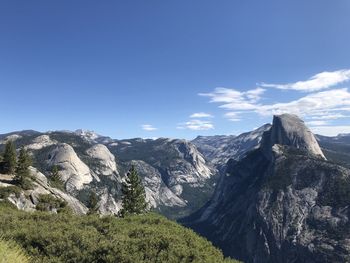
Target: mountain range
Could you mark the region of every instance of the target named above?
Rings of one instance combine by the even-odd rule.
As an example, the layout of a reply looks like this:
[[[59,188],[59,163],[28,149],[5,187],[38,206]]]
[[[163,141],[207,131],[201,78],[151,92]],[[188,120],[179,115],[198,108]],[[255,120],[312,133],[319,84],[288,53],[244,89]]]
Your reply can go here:
[[[259,146],[248,152],[240,159],[230,159],[227,164],[225,174],[221,176],[213,196],[205,206],[195,213],[181,221],[206,237],[223,250],[224,254],[249,262],[350,262],[350,234],[349,230],[350,202],[350,170],[336,162],[337,156],[343,156],[343,161],[347,161],[348,152],[346,147],[349,140],[349,135],[340,135],[334,138],[319,136],[315,137],[305,125],[297,116],[285,114],[274,117],[272,127],[263,133]],[[326,156],[318,142],[324,147]]]
[[[350,241],[348,205],[350,201],[350,134],[343,134],[333,137],[314,135],[296,115],[283,114],[274,117],[273,123],[240,135],[199,136],[192,141],[166,138],[150,139],[137,138],[118,140],[86,130],[38,132],[30,130],[14,132],[0,135],[0,152],[8,139],[13,140],[18,150],[23,145],[30,153],[33,160],[32,174],[34,189],[9,194],[7,198],[21,210],[34,211],[42,194],[49,194],[66,201],[77,214],[87,214],[89,196],[95,192],[98,197],[99,214],[117,214],[121,208],[121,185],[129,168],[134,165],[139,173],[146,191],[146,198],[150,208],[172,219],[176,219],[206,237],[222,250],[226,255],[248,262],[349,262]],[[55,186],[51,180],[51,169],[57,165],[63,182],[62,188]],[[11,186],[11,178],[0,174],[0,186]]]

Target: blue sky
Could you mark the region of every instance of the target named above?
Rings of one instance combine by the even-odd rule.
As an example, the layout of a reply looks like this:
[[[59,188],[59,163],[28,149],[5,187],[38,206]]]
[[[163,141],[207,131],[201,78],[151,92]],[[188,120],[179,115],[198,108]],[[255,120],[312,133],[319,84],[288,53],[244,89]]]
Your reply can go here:
[[[2,0],[0,4],[0,104],[1,118],[0,133],[24,129],[34,129],[38,131],[85,128],[116,138],[143,137],[169,137],[192,138],[197,135],[236,134],[253,129],[271,120],[273,114],[284,112],[298,113],[317,132],[330,135],[340,132],[350,132],[350,32],[350,1],[346,0],[281,0],[251,1],[247,0],[207,1],[203,0],[91,1],[87,0],[33,1]]]

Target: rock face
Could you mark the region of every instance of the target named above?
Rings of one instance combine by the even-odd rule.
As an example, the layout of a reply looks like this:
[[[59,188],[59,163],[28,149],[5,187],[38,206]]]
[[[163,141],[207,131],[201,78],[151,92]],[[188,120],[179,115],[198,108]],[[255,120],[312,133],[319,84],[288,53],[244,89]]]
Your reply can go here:
[[[274,116],[273,121],[273,125],[271,131],[271,136],[267,139],[272,145],[276,144],[292,146],[298,148],[302,149],[306,149],[309,153],[320,156],[324,158],[325,157],[318,144],[315,137],[312,133],[306,126],[304,122],[295,115],[287,114],[283,114]]]
[[[55,198],[60,199],[66,201],[68,206],[77,214],[86,214],[88,210],[81,202],[72,196],[58,189],[54,188],[50,186],[46,177],[36,169],[32,167],[31,170],[31,174],[33,178],[33,189],[19,192],[19,195],[11,194],[7,199],[12,203],[19,209],[27,211],[33,211],[36,209],[36,205],[39,203],[39,199],[40,195],[50,195]]]
[[[56,165],[60,167],[60,173],[61,177],[66,184],[66,187],[69,192],[74,192],[74,190],[79,190],[83,188],[84,184],[89,184],[93,179],[92,175],[91,175],[89,167],[83,162],[81,160],[77,155],[72,146],[65,143],[57,145],[54,150],[49,153],[47,161],[50,167]]]
[[[258,147],[262,138],[263,133],[271,128],[271,124],[266,124],[252,131],[241,134],[237,136],[230,135],[226,136],[199,136],[192,141],[203,154],[205,158],[216,166],[220,167],[225,165],[229,159],[233,159],[238,160],[245,156],[246,153]]]
[[[155,140],[134,139],[126,140],[114,140],[89,131],[79,130],[74,132],[66,131],[54,131],[46,133],[39,133],[31,131],[17,132],[0,136],[4,140],[9,136],[15,136],[17,148],[24,146],[30,151],[36,168],[49,179],[53,165],[58,165],[60,175],[64,182],[64,187],[68,195],[79,200],[88,206],[89,195],[93,192],[97,194],[99,199],[99,211],[103,214],[117,214],[121,207],[121,185],[127,172],[132,164],[136,166],[146,190],[146,198],[150,206],[158,210],[162,213],[173,218],[187,214],[203,205],[209,198],[214,189],[215,178],[217,174],[216,169],[209,164],[193,144],[184,140],[176,140],[163,138]],[[0,150],[5,146],[0,145]]]
[[[97,160],[99,164],[95,169],[96,174],[109,175],[114,174],[112,173],[118,174],[118,172],[115,157],[108,149],[105,145],[101,144],[96,144],[87,150],[87,154],[92,158],[96,159]]]
[[[340,134],[340,135],[332,137],[317,135],[317,139],[321,148],[327,159],[331,161],[347,167],[350,168],[350,134]]]
[[[155,140],[146,139],[134,139],[118,141],[108,144],[109,149],[114,155],[118,157],[125,172],[132,164],[136,165],[146,188],[147,197],[152,206],[157,208],[162,213],[173,218],[190,212],[197,209],[207,201],[214,189],[215,178],[216,178],[218,171],[205,160],[203,156],[192,143],[184,140],[174,139],[160,138]]]
[[[205,236],[223,250],[225,254],[242,260],[246,262],[262,263],[303,262],[350,262],[350,223],[349,219],[350,213],[349,205],[350,201],[350,170],[327,161],[312,135],[301,121],[292,115],[275,116],[271,130],[265,132],[260,147],[254,150],[238,161],[232,159],[228,162],[226,172],[220,179],[214,195],[208,203],[196,213],[182,220],[186,225]],[[291,120],[295,120],[295,128]]]
[[[162,178],[160,172],[156,169],[143,161],[138,160],[130,162],[130,165],[134,165],[139,174],[142,175],[143,180],[143,184],[145,188],[146,194],[146,200],[150,206],[156,208],[160,205],[169,206],[169,207],[178,206],[182,207],[186,206],[185,201],[180,198],[177,194],[172,191],[162,182]]]
[[[39,150],[46,147],[53,145],[57,143],[56,141],[52,141],[49,136],[50,135],[43,135],[36,137],[32,142],[32,144],[26,146],[27,149],[30,150]]]

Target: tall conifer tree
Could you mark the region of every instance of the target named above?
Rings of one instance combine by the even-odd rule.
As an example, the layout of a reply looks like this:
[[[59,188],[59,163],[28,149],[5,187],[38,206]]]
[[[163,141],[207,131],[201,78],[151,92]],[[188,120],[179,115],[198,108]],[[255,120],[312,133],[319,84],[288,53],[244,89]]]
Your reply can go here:
[[[16,169],[16,149],[14,144],[13,141],[10,140],[6,142],[5,149],[3,156],[3,166],[4,172],[10,174],[14,174]]]
[[[24,188],[30,188],[29,178],[30,176],[30,172],[29,167],[31,164],[31,159],[27,151],[23,146],[20,150],[18,159],[17,163],[16,172],[16,180],[20,186],[21,186]]]
[[[120,213],[122,217],[126,215],[135,214],[141,214],[147,211],[147,204],[145,199],[146,195],[145,194],[145,190],[134,166],[133,165],[127,174],[125,182],[122,185],[122,190],[123,196],[122,201],[123,207]]]

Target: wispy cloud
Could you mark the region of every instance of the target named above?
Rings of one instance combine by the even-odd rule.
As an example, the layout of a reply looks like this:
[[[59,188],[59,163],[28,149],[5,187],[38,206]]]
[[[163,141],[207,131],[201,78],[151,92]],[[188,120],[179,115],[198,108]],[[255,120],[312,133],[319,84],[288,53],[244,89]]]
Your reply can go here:
[[[154,131],[158,129],[149,124],[144,124],[140,126],[142,127],[141,128],[146,131]]]
[[[316,120],[314,121],[309,121],[305,123],[309,126],[323,126],[328,124],[328,121],[320,120]]]
[[[241,111],[251,111],[257,109],[257,104],[260,100],[266,89],[260,88],[260,87],[246,91],[240,91],[233,89],[225,88],[221,87],[217,87],[213,92],[207,93],[199,93],[200,96],[210,97],[210,102],[214,103],[218,103],[222,104],[218,107],[226,109],[231,111],[226,113],[224,117],[231,121],[241,121],[240,115]]]
[[[310,119],[327,120],[334,120],[342,118],[349,118],[350,116],[350,115],[346,115],[339,113],[332,113],[325,111],[321,111],[316,113],[315,112],[314,116],[311,116]],[[343,110],[348,111],[350,111],[350,107],[349,109],[345,108],[345,110],[343,107]]]
[[[328,136],[335,136],[344,133],[350,133],[350,126],[313,126],[315,127],[310,127],[311,131],[316,134],[320,134]]]
[[[239,116],[240,112],[228,112],[224,114],[224,117],[231,121],[237,122],[235,121],[239,121],[242,119]]]
[[[247,94],[251,91],[243,92],[231,89],[221,89],[216,89],[211,93],[205,93],[205,96],[211,97],[210,102],[215,102],[219,104],[219,107],[230,111],[225,114],[226,118],[232,121],[237,121],[241,120],[240,113],[255,113],[261,116],[270,116],[275,114],[290,113],[313,119],[314,121],[321,120],[328,120],[348,117],[350,114],[350,94],[347,88],[335,89],[311,93],[298,99],[287,102],[270,104],[261,103],[260,96],[264,91],[256,90],[254,99],[248,98]]]
[[[213,115],[209,114],[210,113],[199,112],[197,113],[192,113],[194,114],[190,115],[190,118],[213,118]]]
[[[259,83],[257,85],[262,87],[269,88],[274,88],[288,90],[294,90],[306,92],[312,92],[321,90],[329,88],[345,82],[350,80],[350,69],[345,69],[331,72],[325,72],[319,73],[306,80],[302,81],[298,81],[293,83],[281,84]]]
[[[197,130],[207,130],[214,129],[214,126],[211,121],[195,119],[193,119],[184,123],[180,123],[177,127],[177,129],[182,129]]]
[[[277,114],[288,113],[292,113],[301,116],[314,131],[321,134],[334,135],[341,133],[350,132],[345,120],[340,123],[340,119],[350,118],[350,93],[348,88],[339,88],[337,85],[350,80],[350,69],[328,72],[324,72],[314,75],[310,79],[287,84],[269,84],[263,83],[257,88],[245,91],[220,87],[208,93],[201,93],[198,95],[208,97],[210,103],[217,103],[219,107],[227,111],[223,116],[230,121],[239,121],[243,120],[242,114],[255,114],[259,116],[265,117]],[[279,89],[290,90],[288,94],[293,96],[298,95],[297,99],[292,99],[288,101],[288,95],[283,95],[283,102],[278,101],[277,90],[265,89],[263,88],[275,88]],[[304,91],[310,93],[304,94],[295,91]],[[268,97],[272,92],[274,93],[272,97]],[[275,103],[270,102],[277,99]],[[333,131],[331,127],[335,127]]]
[[[350,107],[350,94],[346,88],[336,89],[314,93],[310,94],[299,99],[295,100],[285,103],[279,103],[268,105],[256,105],[254,111],[262,115],[268,115],[286,113],[292,113],[303,116],[311,116],[318,115],[322,112],[329,111],[342,111],[346,110],[349,105]]]
[[[198,95],[202,96],[211,97],[210,102],[217,103],[224,103],[220,107],[229,109],[234,110],[250,110],[256,107],[255,103],[260,100],[261,96],[265,91],[265,89],[259,88],[254,89],[242,92],[234,89],[231,89],[219,87],[210,93],[201,93]]]

